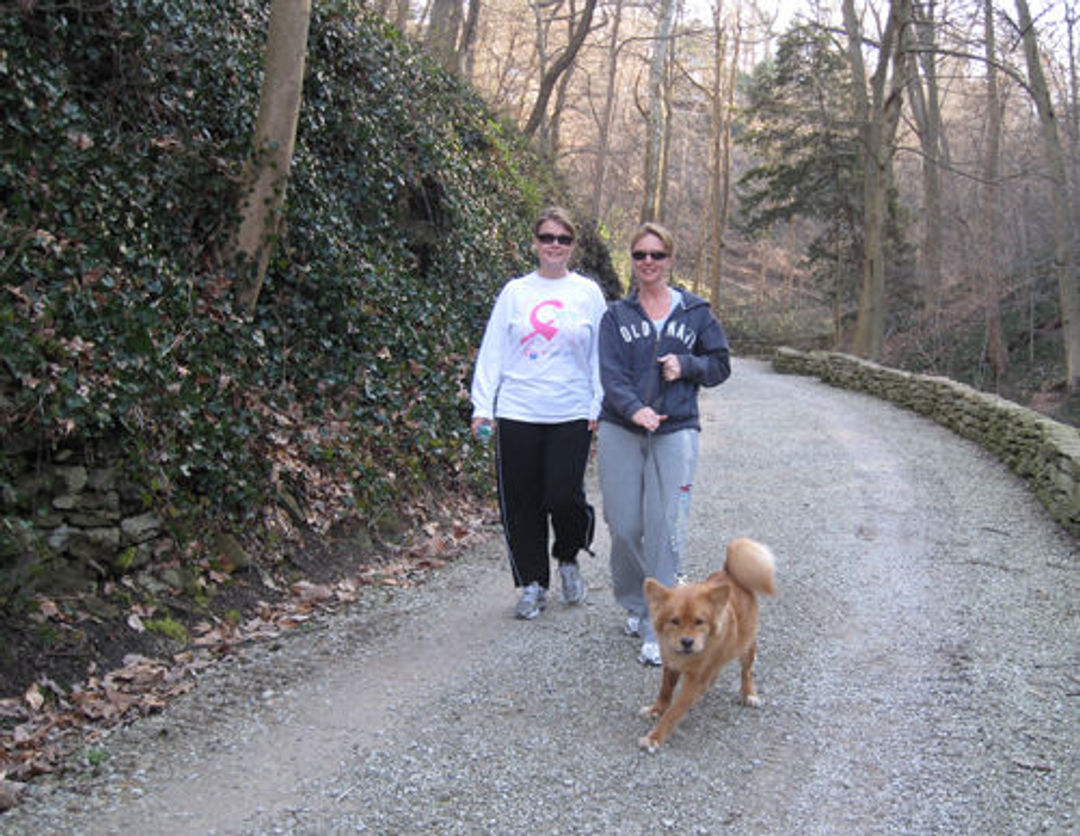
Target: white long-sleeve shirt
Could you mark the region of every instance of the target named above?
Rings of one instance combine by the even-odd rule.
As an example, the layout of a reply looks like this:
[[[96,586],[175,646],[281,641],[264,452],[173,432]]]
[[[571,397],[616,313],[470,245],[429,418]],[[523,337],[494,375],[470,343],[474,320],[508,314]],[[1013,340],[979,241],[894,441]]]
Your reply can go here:
[[[476,360],[471,393],[473,417],[500,418],[537,423],[557,423],[579,419],[594,420],[598,417],[602,396],[598,356],[599,325],[608,305],[597,282],[572,272],[558,279],[544,278],[535,272],[509,281],[501,291],[492,310]]]

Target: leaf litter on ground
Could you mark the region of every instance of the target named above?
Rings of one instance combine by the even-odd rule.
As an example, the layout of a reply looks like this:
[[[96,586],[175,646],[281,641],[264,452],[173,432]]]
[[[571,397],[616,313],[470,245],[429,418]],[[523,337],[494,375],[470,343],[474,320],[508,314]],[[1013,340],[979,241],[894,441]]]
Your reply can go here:
[[[329,614],[360,600],[372,588],[403,588],[419,583],[486,536],[490,529],[482,514],[461,505],[446,524],[425,523],[414,539],[403,545],[385,545],[380,548],[386,562],[363,565],[355,573],[321,584],[304,578],[283,586],[286,593],[279,601],[261,601],[236,621],[213,616],[191,625],[188,646],[164,659],[135,654],[124,656],[122,667],[100,674],[92,661],[86,680],[66,689],[43,674],[19,696],[0,698],[0,812],[19,803],[29,782],[36,777],[88,766],[73,755],[98,742],[105,730],[166,709],[172,701],[197,687],[201,673],[223,656],[240,651],[243,645],[275,639],[317,617]],[[61,624],[71,619],[56,602],[42,595],[35,618]],[[126,619],[130,630],[145,631],[145,621],[154,615],[154,606],[133,605]],[[225,581],[226,575],[208,578],[209,583]]]

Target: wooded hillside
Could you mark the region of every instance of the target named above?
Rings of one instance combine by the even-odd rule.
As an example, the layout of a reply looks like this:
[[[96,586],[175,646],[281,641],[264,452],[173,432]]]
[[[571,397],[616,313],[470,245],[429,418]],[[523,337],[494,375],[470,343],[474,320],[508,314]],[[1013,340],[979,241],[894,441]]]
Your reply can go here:
[[[130,616],[183,646],[191,625],[212,611],[215,597],[244,577],[267,595],[288,587],[289,571],[317,572],[318,553],[302,547],[303,535],[347,537],[353,561],[426,528],[453,533],[459,521],[445,499],[490,491],[489,455],[469,440],[467,395],[473,354],[496,292],[507,278],[526,270],[532,219],[541,205],[564,194],[554,170],[462,82],[431,63],[395,30],[348,2],[318,3],[312,11],[303,94],[286,207],[253,316],[240,309],[236,290],[247,266],[230,258],[258,107],[268,8],[261,0],[222,4],[153,1],[134,3],[24,3],[0,17],[0,193],[0,270],[0,418],[4,440],[0,465],[0,605],[8,617],[0,660],[0,691],[18,684],[13,672],[29,642],[55,650],[44,660],[84,674],[86,658],[118,638]],[[110,603],[91,618],[84,600],[104,592]]]

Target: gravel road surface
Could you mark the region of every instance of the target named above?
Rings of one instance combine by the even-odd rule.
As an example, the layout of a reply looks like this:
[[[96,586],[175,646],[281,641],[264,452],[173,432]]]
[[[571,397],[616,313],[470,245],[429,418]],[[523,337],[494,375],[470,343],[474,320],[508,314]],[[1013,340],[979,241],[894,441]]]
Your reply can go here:
[[[1056,525],[1020,480],[986,452],[925,419],[867,396],[830,388],[813,379],[776,375],[764,361],[736,360],[732,380],[703,394],[704,430],[685,570],[698,579],[719,566],[726,540],[744,534],[769,543],[777,557],[778,597],[764,600],[756,677],[763,704],[758,710],[737,705],[737,668],[730,668],[656,755],[642,753],[635,741],[650,725],[636,713],[655,696],[661,673],[640,666],[609,591],[604,526],[598,526],[597,557],[582,560],[591,595],[581,608],[554,603],[533,623],[512,619],[515,596],[498,536],[412,589],[373,592],[363,603],[276,644],[256,646],[207,673],[197,690],[163,713],[107,736],[102,745],[110,756],[94,772],[34,786],[29,800],[0,818],[0,833],[595,833],[599,834],[1076,833],[1080,792],[1080,545]],[[601,506],[594,472],[590,474],[590,497]]]

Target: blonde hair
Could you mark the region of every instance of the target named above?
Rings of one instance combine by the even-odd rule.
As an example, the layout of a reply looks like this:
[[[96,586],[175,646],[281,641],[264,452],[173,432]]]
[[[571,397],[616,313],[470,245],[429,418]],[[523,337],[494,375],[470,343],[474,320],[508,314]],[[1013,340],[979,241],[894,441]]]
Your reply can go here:
[[[669,255],[669,257],[674,255],[675,249],[674,235],[665,227],[658,223],[652,221],[643,223],[635,230],[630,239],[630,248],[632,251],[634,247],[645,235],[653,235],[661,240],[665,250]]]
[[[566,229],[572,236],[577,237],[577,232],[576,227],[568,210],[557,206],[551,206],[544,209],[539,215],[534,224],[533,231],[534,235],[538,234],[540,228],[544,222],[549,221],[557,223]]]

